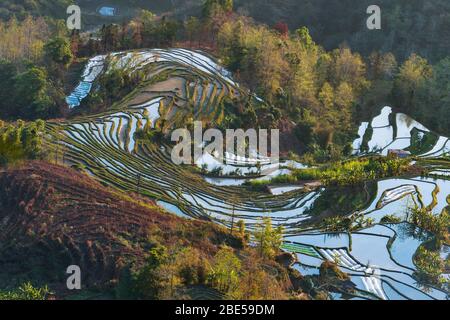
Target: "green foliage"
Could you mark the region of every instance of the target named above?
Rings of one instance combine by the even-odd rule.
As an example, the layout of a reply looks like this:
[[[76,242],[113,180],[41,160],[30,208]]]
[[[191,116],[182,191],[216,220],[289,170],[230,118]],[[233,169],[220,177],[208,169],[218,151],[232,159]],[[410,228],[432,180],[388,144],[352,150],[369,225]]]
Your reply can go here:
[[[24,122],[19,120],[16,124],[12,124],[6,125],[0,121],[0,165],[14,164],[21,160],[28,159],[36,159],[41,156],[42,148],[42,138],[45,125],[43,121],[39,120],[35,122],[25,124]]]
[[[401,66],[398,74],[395,80],[393,92],[394,98],[398,105],[408,112],[415,109],[419,104],[418,95],[425,85],[427,80],[431,78],[433,73],[432,68],[425,59],[413,53],[410,58]]]
[[[349,216],[334,216],[323,219],[322,228],[327,231],[338,232],[351,232],[367,228],[373,225],[374,222],[372,218],[367,218],[362,214],[353,214]]]
[[[13,80],[17,73],[16,68],[13,63],[7,61],[0,58],[0,117],[4,117],[9,114],[13,112],[13,102],[14,82]]]
[[[300,169],[294,170],[292,174],[276,176],[268,181],[250,181],[245,184],[260,189],[269,184],[294,184],[302,181],[319,180],[325,185],[330,186],[337,186],[356,185],[365,182],[379,179],[387,177],[398,176],[407,172],[409,165],[409,159],[386,158],[381,157],[377,158],[364,158],[333,163],[314,168]]]
[[[134,276],[133,286],[133,290],[136,296],[142,299],[158,299],[163,291],[166,284],[163,277],[162,268],[169,258],[169,255],[165,246],[158,246],[150,250],[150,251],[145,264]]]
[[[430,283],[438,284],[441,280],[441,276],[444,272],[445,265],[438,251],[433,251],[427,250],[424,246],[420,246],[417,251],[414,257],[414,261],[417,268],[417,277],[421,280]]]
[[[0,57],[14,63],[20,63],[24,60],[28,60],[37,63],[42,59],[44,42],[45,43],[48,39],[50,32],[48,24],[43,18],[36,18],[28,17],[22,21],[13,18],[4,23],[0,18]]]
[[[204,17],[211,17],[218,14],[231,12],[233,9],[233,0],[204,0],[202,11]]]
[[[12,291],[0,291],[0,300],[46,300],[51,293],[47,286],[43,287],[35,287],[30,283],[28,282],[23,284],[16,289]]]
[[[66,65],[70,63],[72,55],[69,43],[64,37],[66,31],[61,32],[60,23],[42,18],[35,18],[28,16],[22,21],[13,18],[6,22],[0,22],[0,117],[8,119],[15,119],[19,118],[26,119],[49,118],[58,114],[63,101],[63,92],[61,85],[64,74],[53,72],[51,67],[43,63],[45,60]],[[52,40],[48,40],[52,34],[56,37]]]
[[[149,47],[171,47],[183,25],[179,21],[165,17],[159,19],[151,12],[147,10],[141,10],[135,18],[129,22],[121,25],[113,24],[107,25],[103,25],[100,32],[101,38],[101,48],[97,48],[93,45],[94,52],[104,51],[108,52],[134,48]]]
[[[239,274],[241,270],[241,262],[230,247],[222,247],[217,253],[214,258],[214,263],[210,267],[208,274],[208,280],[211,285],[221,291],[226,292],[233,289],[238,285],[239,281]]]
[[[283,238],[283,227],[278,225],[275,229],[272,225],[271,218],[267,217],[263,218],[262,222],[257,225],[253,233],[257,247],[257,248],[262,258],[272,259],[274,258],[282,244]]]
[[[68,66],[71,62],[73,58],[73,55],[71,50],[70,43],[66,38],[56,37],[47,42],[44,47],[44,51],[47,58],[53,62],[64,66]]]
[[[373,201],[377,191],[377,182],[363,182],[365,183],[348,186],[344,186],[328,187],[323,190],[318,198],[314,202],[314,203],[306,213],[312,217],[317,217],[321,220],[325,216],[331,215],[346,216],[357,211],[361,211],[368,206]]]
[[[222,246],[211,256],[205,251],[190,247],[156,245],[150,252],[144,265],[135,271],[125,270],[122,274],[118,285],[115,290],[117,297],[123,299],[185,299],[190,297],[186,295],[192,289],[196,291],[216,290],[228,298],[235,299],[246,299],[285,298],[286,292],[280,280],[266,272],[263,263],[273,263],[269,260],[262,260],[256,254],[255,249],[249,249],[242,254],[227,246]]]
[[[2,0],[0,4],[0,20],[6,20],[16,16],[19,19],[24,19],[30,15],[39,16],[49,16],[62,19],[66,17],[65,13],[67,7],[73,2],[69,0],[32,0],[34,1],[26,0]]]
[[[438,140],[439,136],[431,132],[426,132],[416,129],[418,128],[413,128],[411,135],[411,145],[408,149],[413,155],[419,154],[423,154],[430,151],[435,145]]]
[[[444,209],[440,215],[436,215],[432,212],[426,208],[418,208],[414,207],[409,209],[409,220],[414,224],[426,231],[430,232],[435,235],[437,245],[440,246],[444,241],[448,240],[449,236],[450,220],[450,216],[448,210]]]
[[[328,49],[337,48],[343,43],[347,43],[355,50],[366,56],[381,48],[386,52],[391,52],[401,61],[407,58],[412,52],[416,52],[434,62],[448,55],[449,50],[448,41],[448,34],[450,34],[450,26],[448,22],[448,12],[450,12],[450,3],[445,0],[422,1],[398,0],[380,0],[375,3],[382,9],[382,29],[389,29],[389,36],[383,32],[378,33],[365,27],[365,19],[370,16],[365,14],[367,7],[375,2],[368,0],[353,1],[307,0],[285,0],[281,3],[276,1],[242,0],[235,0],[236,11],[240,11],[262,23],[269,25],[274,25],[279,21],[285,21],[292,31],[307,24],[316,42]]]
[[[2,79],[0,85],[0,98],[3,97],[0,101],[0,117],[7,118],[20,118],[27,119],[48,118],[58,113],[58,105],[60,98],[62,101],[62,93],[55,88],[48,76],[47,71],[43,68],[32,64],[28,65],[23,72],[18,73],[17,69],[12,63],[4,61],[0,61],[0,78]]]
[[[110,106],[130,93],[141,80],[141,75],[135,75],[130,78],[130,74],[124,70],[117,68],[101,75],[98,80],[100,84],[99,90],[93,94],[89,95],[88,99],[84,102],[91,111],[99,111],[98,108],[103,108]]]
[[[298,181],[305,180],[320,180],[326,185],[352,185],[371,180],[400,175],[408,169],[409,165],[409,161],[405,159],[373,158],[367,158],[331,164],[319,168],[301,169],[294,172],[294,175]]]
[[[394,215],[385,215],[380,221],[380,223],[385,224],[394,224],[399,223],[403,220],[402,219]]]
[[[412,104],[408,110],[410,115],[416,118],[423,123],[443,135],[450,135],[450,62],[450,58],[447,57],[432,67],[427,65],[426,70],[426,76],[417,77],[414,88],[415,92],[410,92],[409,100],[399,102],[399,105],[403,105],[409,102]],[[411,85],[411,81],[405,80]]]
[[[279,125],[279,119],[288,119],[298,124],[295,133],[305,147],[316,143],[325,148],[335,143],[344,145],[349,141],[352,128],[352,114],[355,105],[369,86],[369,81],[365,78],[366,66],[360,55],[352,52],[349,48],[341,48],[329,53],[313,42],[307,28],[301,28],[289,36],[284,36],[264,26],[254,24],[244,18],[228,19],[221,25],[217,37],[218,47],[221,59],[230,70],[235,72],[238,79],[264,98],[273,108],[264,112],[248,105],[237,113],[262,127],[273,127]],[[274,115],[271,120],[270,115]]]
[[[304,26],[297,30],[296,29],[296,33],[299,39],[306,48],[307,49],[309,49],[315,45],[315,44],[311,36],[310,35],[309,29],[306,27]]]
[[[38,118],[46,118],[54,111],[55,103],[51,98],[51,93],[52,89],[48,77],[46,70],[40,67],[30,66],[26,71],[17,75],[14,80],[15,80],[15,104],[24,108],[18,113],[22,116],[29,119]]]

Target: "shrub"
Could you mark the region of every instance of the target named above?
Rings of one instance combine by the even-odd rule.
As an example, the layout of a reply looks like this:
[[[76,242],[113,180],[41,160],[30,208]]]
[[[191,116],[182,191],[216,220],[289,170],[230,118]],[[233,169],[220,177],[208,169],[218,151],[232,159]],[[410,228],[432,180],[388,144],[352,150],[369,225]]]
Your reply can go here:
[[[439,252],[430,251],[421,246],[417,251],[414,260],[415,264],[417,267],[417,277],[421,280],[427,282],[436,284],[440,282],[441,275],[444,271],[445,266],[444,262],[441,258]]]
[[[283,239],[283,226],[278,226],[277,228],[273,228],[271,219],[267,217],[263,218],[262,222],[258,224],[255,230],[253,235],[257,244],[257,249],[260,253],[261,257],[269,259],[273,259],[277,253],[280,249]]]
[[[409,219],[412,223],[425,230],[434,234],[437,242],[437,246],[440,246],[442,242],[448,238],[448,231],[450,224],[450,217],[446,208],[440,215],[435,215],[430,211],[425,208],[409,208]]]
[[[51,293],[47,286],[41,287],[35,287],[29,282],[23,284],[16,289],[11,291],[0,291],[0,300],[46,300]]]
[[[221,248],[214,258],[214,263],[210,267],[208,274],[208,279],[210,284],[215,288],[223,292],[227,292],[234,289],[238,285],[239,281],[239,274],[241,270],[241,262],[230,247],[223,246],[225,247]]]

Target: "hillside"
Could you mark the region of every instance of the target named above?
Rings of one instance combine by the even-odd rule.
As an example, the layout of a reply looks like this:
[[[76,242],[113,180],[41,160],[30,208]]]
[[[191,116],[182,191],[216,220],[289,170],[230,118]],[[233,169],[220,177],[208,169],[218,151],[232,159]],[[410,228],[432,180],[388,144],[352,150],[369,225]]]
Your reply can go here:
[[[382,0],[375,2],[381,8],[382,16],[382,31],[371,31],[366,28],[366,20],[368,16],[366,12],[367,7],[375,3],[369,0],[279,0],[275,1],[255,0],[235,0],[235,6],[237,10],[245,13],[259,21],[273,26],[279,21],[287,22],[292,31],[302,26],[307,26],[313,38],[327,49],[333,49],[346,42],[352,49],[366,55],[374,51],[392,52],[400,60],[408,58],[410,54],[416,53],[435,62],[447,56],[450,49],[450,2],[443,0],[433,0],[429,1],[415,0]]]
[[[26,16],[30,14],[37,16],[49,16],[62,19],[65,17],[66,7],[73,3],[72,1],[66,0],[37,0],[33,1],[21,0],[3,0],[0,4],[0,20],[7,20],[14,16],[19,19],[22,19]]]
[[[447,56],[450,49],[450,2],[443,0],[433,0],[429,1],[415,0],[381,0],[376,3],[382,9],[382,31],[371,31],[366,28],[366,8],[374,3],[369,0],[282,0],[269,1],[265,0],[234,0],[235,12],[252,17],[257,21],[273,27],[279,22],[286,22],[292,31],[306,25],[317,43],[323,46],[328,50],[334,49],[345,43],[355,51],[367,56],[373,51],[392,52],[401,61],[406,60],[413,52],[435,63]],[[158,14],[171,13],[180,19],[185,19],[190,15],[201,15],[203,0],[177,1],[127,1],[125,6],[122,1],[111,2],[119,8],[130,7],[137,11],[140,7],[149,10]],[[91,1],[85,6],[92,7],[94,2],[99,7],[102,3],[101,1]],[[79,1],[83,6],[87,1]]]
[[[358,52],[368,56],[372,51],[392,52],[401,61],[407,58],[413,53],[419,54],[434,63],[446,57],[450,49],[450,3],[445,0],[432,0],[428,1],[416,0],[381,0],[376,3],[382,8],[382,31],[371,31],[366,28],[366,8],[374,2],[367,0],[280,0],[271,1],[263,0],[234,0],[235,11],[253,18],[272,27],[279,22],[286,22],[291,30],[295,30],[302,26],[308,27],[314,39],[328,50],[334,49],[345,43]],[[203,0],[166,0],[150,1],[136,0],[130,1],[116,0],[107,2],[79,0],[75,2],[81,6],[84,17],[84,27],[90,31],[95,25],[112,22],[121,23],[137,15],[140,9],[146,9],[158,14],[169,14],[183,20],[192,15],[201,16]],[[14,15],[21,19],[28,13],[43,16],[49,16],[60,19],[65,17],[65,9],[69,3],[65,0],[52,1],[44,0],[30,2],[22,1],[3,1],[0,5],[0,19],[7,20]],[[114,16],[106,17],[99,14],[99,9],[103,6],[108,6],[116,9]]]
[[[201,249],[206,256],[214,254],[221,244],[230,243],[238,247],[240,242],[236,239],[230,238],[229,234],[211,224],[183,219],[167,213],[156,207],[148,200],[139,203],[107,188],[86,176],[71,169],[42,162],[29,162],[23,166],[0,172],[0,266],[0,282],[3,287],[14,286],[25,280],[48,284],[59,294],[67,294],[64,289],[66,275],[65,271],[68,265],[75,264],[81,267],[84,286],[91,288],[105,288],[115,283],[124,267],[134,262],[141,266],[146,255],[152,247],[152,237],[167,246],[175,243],[181,246]]]
[[[184,49],[141,49],[91,58],[79,86],[67,99],[76,108],[89,109],[90,96],[103,92],[104,77],[120,71],[132,78],[137,74],[141,76],[131,92],[115,99],[110,109],[93,115],[79,116],[60,122],[48,122],[49,145],[62,144],[66,164],[83,169],[104,183],[132,193],[138,182],[141,194],[158,200],[158,204],[175,213],[212,221],[231,229],[237,222],[251,231],[259,228],[261,220],[269,215],[275,230],[281,228],[284,235],[282,249],[297,255],[297,261],[293,267],[309,280],[323,274],[321,265],[338,257],[340,270],[352,274],[350,298],[378,299],[397,299],[399,295],[407,299],[445,299],[446,290],[440,276],[445,273],[445,242],[447,238],[449,181],[448,176],[448,138],[437,134],[407,115],[386,107],[372,119],[361,124],[358,137],[353,143],[354,158],[308,167],[294,160],[280,161],[279,166],[270,171],[270,164],[264,163],[264,159],[246,161],[225,153],[226,162],[222,163],[205,153],[197,167],[177,165],[171,160],[171,150],[174,144],[164,138],[164,133],[197,119],[220,126],[229,109],[217,101],[228,98],[235,102],[242,97],[264,107],[264,101],[242,89],[219,62],[203,52]],[[408,148],[415,161],[385,156],[395,148]],[[437,261],[431,277],[425,267]],[[92,83],[100,83],[99,89],[91,91]],[[260,161],[260,174],[252,163]],[[377,248],[373,255],[368,248]],[[319,180],[323,183],[305,185]],[[254,188],[263,185],[267,188]]]

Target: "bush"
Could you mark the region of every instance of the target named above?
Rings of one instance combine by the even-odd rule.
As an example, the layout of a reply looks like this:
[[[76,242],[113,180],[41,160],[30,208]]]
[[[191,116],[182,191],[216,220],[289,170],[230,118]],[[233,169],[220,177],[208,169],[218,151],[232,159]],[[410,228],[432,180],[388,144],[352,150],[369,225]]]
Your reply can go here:
[[[14,164],[15,163],[25,159],[36,159],[40,157],[42,152],[42,135],[45,125],[44,121],[38,120],[38,121],[26,124],[22,121],[18,120],[16,124],[5,125],[0,123],[0,165]]]
[[[431,211],[426,208],[409,208],[409,218],[410,222],[425,230],[434,234],[437,242],[437,246],[440,246],[449,236],[448,232],[450,225],[450,217],[448,213],[448,209],[444,209],[440,215],[434,215]]]
[[[208,274],[208,279],[210,284],[215,288],[223,292],[227,292],[236,288],[239,282],[239,275],[242,266],[240,261],[231,248],[226,246],[221,248],[214,258],[214,263],[210,267]]]
[[[28,282],[23,284],[18,288],[14,290],[10,291],[0,291],[0,300],[46,300],[51,293],[47,286],[41,287],[35,287],[30,283]]]
[[[403,220],[401,218],[397,217],[394,215],[386,215],[379,221],[383,224],[394,224],[399,223]]]
[[[279,226],[273,229],[271,218],[263,218],[262,222],[258,224],[253,234],[257,245],[257,250],[259,251],[262,258],[273,259],[279,251],[283,241],[283,227]]]
[[[445,265],[443,260],[441,258],[439,252],[430,251],[421,246],[416,253],[414,260],[415,264],[417,267],[417,277],[421,280],[430,283],[436,284],[440,282],[440,278],[442,273],[444,273],[444,269]]]
[[[277,184],[294,184],[301,181],[320,180],[324,185],[331,186],[336,186],[355,185],[372,180],[377,180],[382,178],[400,175],[408,171],[409,165],[409,160],[405,159],[399,159],[383,158],[373,158],[353,160],[342,162],[337,162],[316,168],[298,169],[291,174],[287,175],[282,175],[275,177],[268,181],[250,181],[246,184],[260,190],[264,185]]]

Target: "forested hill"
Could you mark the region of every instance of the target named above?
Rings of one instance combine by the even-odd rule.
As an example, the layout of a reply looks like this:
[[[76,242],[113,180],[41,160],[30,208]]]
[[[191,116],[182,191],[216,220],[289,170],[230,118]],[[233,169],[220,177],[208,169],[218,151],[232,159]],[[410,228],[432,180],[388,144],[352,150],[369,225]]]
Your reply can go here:
[[[374,51],[392,52],[400,62],[404,60],[414,53],[426,58],[433,63],[443,59],[450,51],[450,0],[379,0],[375,3],[380,6],[382,11],[382,30],[371,31],[366,28],[366,10],[369,5],[374,4],[372,0],[234,0],[234,7],[236,12],[253,17],[257,21],[273,26],[279,22],[285,22],[291,30],[295,30],[302,26],[307,26],[314,40],[327,49],[333,49],[344,43],[348,44],[353,50],[367,56]],[[146,9],[157,13],[164,12],[173,12],[178,18],[183,19],[190,15],[201,15],[202,5],[206,0],[130,0],[115,0],[108,4],[117,7],[121,13],[129,17],[140,9]],[[2,0],[0,4],[0,19],[7,20],[13,15],[22,18],[28,13],[36,15],[48,15],[53,17],[62,18],[65,14],[65,8],[72,2],[65,0],[16,0]],[[79,0],[74,2],[80,4],[82,8],[89,12],[106,3],[101,1],[93,1]]]
[[[70,0],[2,0],[0,3],[0,20],[8,20],[14,16],[19,19],[24,19],[27,15],[42,16],[50,16],[54,18],[64,18],[66,15],[66,8],[74,2]]]
[[[374,51],[392,52],[400,60],[407,58],[414,52],[434,62],[444,58],[450,51],[450,0],[380,0],[375,3],[381,7],[382,21],[382,31],[371,31],[366,28],[366,8],[375,2],[371,0],[236,0],[235,5],[238,11],[244,12],[261,22],[273,25],[280,21],[286,22],[291,29],[296,29],[301,26],[307,26],[313,38],[327,49],[333,49],[345,42],[354,50],[366,55]]]

